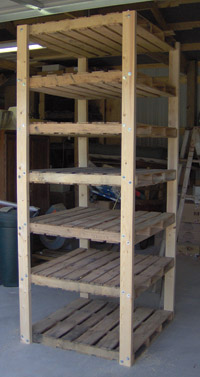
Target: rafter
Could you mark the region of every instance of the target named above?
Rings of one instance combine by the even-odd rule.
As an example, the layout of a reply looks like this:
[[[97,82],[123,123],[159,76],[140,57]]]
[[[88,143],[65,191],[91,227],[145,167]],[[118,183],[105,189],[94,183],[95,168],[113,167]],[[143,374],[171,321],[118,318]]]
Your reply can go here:
[[[16,64],[15,62],[4,59],[0,59],[0,69],[10,70],[12,71],[16,71]]]
[[[3,22],[1,23],[0,24],[0,30],[5,29],[14,37],[16,37],[16,28],[14,24],[14,22]]]
[[[163,0],[159,1],[158,4],[159,8],[164,8],[177,7],[181,5],[192,4],[199,3],[199,0]]]
[[[175,31],[194,30],[192,29],[199,28],[200,28],[200,21],[189,21],[185,22],[171,23],[169,24],[171,28]]]
[[[181,46],[181,50],[184,51],[199,51],[200,49],[200,42],[196,42],[192,43],[183,43]]]
[[[152,7],[151,6],[151,11],[154,17],[158,24],[161,28],[163,30],[168,30],[169,28],[169,27],[164,18],[159,8],[158,7],[157,3],[154,3]]]

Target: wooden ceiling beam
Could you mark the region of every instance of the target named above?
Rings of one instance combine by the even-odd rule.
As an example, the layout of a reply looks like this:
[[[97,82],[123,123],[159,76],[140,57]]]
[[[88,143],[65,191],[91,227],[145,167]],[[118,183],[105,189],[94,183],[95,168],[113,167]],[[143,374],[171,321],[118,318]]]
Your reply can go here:
[[[183,5],[199,3],[199,0],[162,0],[158,1],[158,4],[159,8],[168,8],[177,7],[181,5]]]
[[[169,23],[170,28],[174,30],[175,31],[181,31],[188,30],[192,30],[196,28],[200,28],[200,21],[189,21],[185,22],[171,23]]]
[[[151,6],[151,11],[155,19],[162,30],[169,30],[169,27],[164,18],[159,8],[158,7],[157,3],[154,3],[152,7]]]
[[[12,61],[4,59],[0,59],[0,69],[10,70],[12,71],[16,71],[16,63]]]
[[[199,42],[195,42],[193,43],[185,43],[181,44],[181,50],[184,51],[199,51],[200,49],[200,44]]]
[[[16,27],[14,23],[15,22],[10,21],[8,22],[4,22],[0,23],[0,30],[6,29],[13,37],[16,37]]]

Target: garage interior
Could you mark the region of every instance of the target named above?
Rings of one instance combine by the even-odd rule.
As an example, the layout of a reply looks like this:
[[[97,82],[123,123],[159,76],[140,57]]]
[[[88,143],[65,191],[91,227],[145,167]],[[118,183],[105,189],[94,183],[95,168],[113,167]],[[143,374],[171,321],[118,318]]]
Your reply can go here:
[[[199,68],[200,2],[192,0],[174,1],[110,1],[109,6],[103,1],[47,2],[15,0],[0,5],[0,85],[0,154],[1,158],[0,215],[0,290],[2,306],[0,317],[2,371],[4,376],[67,375],[141,375],[160,376],[166,367],[166,376],[199,376],[200,367],[198,354],[199,264],[200,185],[199,180],[200,130]],[[8,352],[12,355],[9,365],[6,356]]]

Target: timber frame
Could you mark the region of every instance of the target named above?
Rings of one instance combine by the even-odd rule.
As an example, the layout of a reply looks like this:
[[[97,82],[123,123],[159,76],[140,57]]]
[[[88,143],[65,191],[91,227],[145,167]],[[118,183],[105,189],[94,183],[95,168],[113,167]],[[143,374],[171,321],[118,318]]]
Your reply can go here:
[[[107,15],[45,23],[37,25],[18,25],[17,90],[17,143],[18,235],[19,265],[20,331],[22,342],[29,343],[33,341],[117,360],[122,365],[131,366],[141,347],[148,346],[152,339],[173,316],[174,306],[176,240],[177,186],[178,151],[180,44],[172,46],[165,41],[165,33],[148,22],[137,23],[137,15],[134,10]],[[62,169],[29,171],[29,138],[30,134],[41,135],[70,135],[78,138],[78,167],[71,169]],[[79,184],[79,207],[52,214],[29,219],[29,182],[36,183]],[[29,124],[29,90],[76,99],[78,111],[77,123],[40,122]],[[29,66],[28,43],[29,39],[65,56],[78,59],[78,73],[29,77]],[[31,310],[31,283],[80,292],[82,297],[44,319],[32,327]],[[31,270],[30,257],[30,233],[56,235],[80,238],[80,248]],[[88,168],[88,137],[121,136],[121,170],[115,169]],[[136,137],[168,137],[168,168],[164,170],[136,170]],[[136,124],[136,95],[146,97],[167,97],[169,102],[168,127],[162,127],[158,125]],[[135,187],[155,184],[167,181],[167,213],[135,211]],[[122,116],[121,123],[87,123],[87,100],[104,98],[122,98]],[[137,60],[136,51],[140,53],[165,52],[169,54],[169,81],[164,83],[142,74],[137,73]],[[105,210],[88,207],[88,184],[103,184],[121,186],[121,210]],[[134,308],[134,299],[160,278],[164,278],[164,310],[157,310],[150,308]],[[166,229],[165,257],[160,257],[135,255],[134,244]],[[96,72],[87,72],[87,59],[91,57],[111,56],[122,55],[122,71]],[[114,249],[103,251],[89,248],[89,239],[120,244],[120,253]],[[93,300],[89,298],[90,294],[119,298],[119,305],[104,299]]]

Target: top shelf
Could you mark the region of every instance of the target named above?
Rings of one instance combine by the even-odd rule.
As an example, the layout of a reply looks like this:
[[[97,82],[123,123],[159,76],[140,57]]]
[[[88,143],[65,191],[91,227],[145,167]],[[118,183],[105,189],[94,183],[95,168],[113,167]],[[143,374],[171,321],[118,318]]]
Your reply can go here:
[[[122,13],[114,13],[106,15],[98,15],[69,20],[49,22],[30,26],[30,40],[59,53],[64,54],[66,58],[81,58],[79,57],[93,58],[107,56],[122,56],[122,50],[123,18],[129,17],[131,13],[129,11]],[[165,41],[165,33],[153,25],[149,21],[138,19],[137,30],[137,54],[144,54],[150,52],[168,52],[174,48]]]

